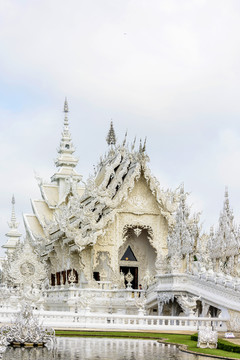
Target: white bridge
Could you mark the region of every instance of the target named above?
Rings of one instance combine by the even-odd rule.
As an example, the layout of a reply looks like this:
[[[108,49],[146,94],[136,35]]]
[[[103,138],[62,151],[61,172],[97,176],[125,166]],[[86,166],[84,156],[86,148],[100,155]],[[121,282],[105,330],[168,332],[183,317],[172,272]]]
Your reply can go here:
[[[148,303],[157,302],[157,298],[156,293],[164,293],[168,292],[177,293],[187,292],[201,297],[201,300],[218,308],[232,309],[233,310],[240,311],[240,279],[234,279],[230,277],[225,277],[211,276],[208,274],[201,274],[197,275],[189,274],[165,274],[163,275],[158,275],[156,283],[148,289]]]

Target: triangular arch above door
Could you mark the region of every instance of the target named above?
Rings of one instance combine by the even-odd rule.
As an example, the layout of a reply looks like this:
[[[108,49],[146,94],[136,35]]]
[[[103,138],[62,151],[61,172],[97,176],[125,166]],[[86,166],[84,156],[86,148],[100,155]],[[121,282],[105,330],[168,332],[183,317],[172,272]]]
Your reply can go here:
[[[121,261],[137,261],[137,259],[134,254],[130,246],[128,246],[123,256],[122,255]]]

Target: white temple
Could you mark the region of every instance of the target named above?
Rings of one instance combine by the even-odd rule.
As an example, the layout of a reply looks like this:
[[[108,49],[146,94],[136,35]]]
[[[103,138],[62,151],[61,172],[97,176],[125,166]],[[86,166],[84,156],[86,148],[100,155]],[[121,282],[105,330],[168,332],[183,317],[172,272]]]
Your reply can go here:
[[[14,209],[15,199],[12,200],[12,214],[6,244],[6,258],[3,264],[0,303],[1,307],[6,306],[17,307],[20,300],[24,298],[33,301],[35,308],[51,311],[60,311],[134,315],[140,313],[153,316],[222,317],[228,318],[231,329],[239,329],[240,317],[240,234],[233,221],[233,214],[230,208],[227,189],[218,226],[207,234],[202,234],[198,214],[191,215],[186,202],[187,195],[182,186],[175,190],[163,190],[148,168],[148,158],[145,142],[136,147],[135,141],[128,147],[125,138],[121,144],[117,144],[112,122],[107,137],[108,153],[100,159],[94,175],[85,184],[81,182],[82,176],[76,172],[77,159],[73,155],[75,150],[71,138],[68,119],[68,104],[65,100],[64,109],[64,125],[57,158],[55,162],[57,170],[48,183],[37,178],[42,199],[32,201],[32,214],[24,214],[26,233],[25,239],[20,240]]]

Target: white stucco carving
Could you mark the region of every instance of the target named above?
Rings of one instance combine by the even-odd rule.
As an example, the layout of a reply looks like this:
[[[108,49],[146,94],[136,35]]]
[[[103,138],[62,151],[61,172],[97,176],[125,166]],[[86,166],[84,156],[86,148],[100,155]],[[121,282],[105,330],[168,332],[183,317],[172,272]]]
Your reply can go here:
[[[197,305],[197,300],[200,300],[200,297],[193,296],[187,295],[176,296],[178,302],[182,308],[186,316],[193,316],[195,313]]]
[[[28,240],[26,240],[24,244],[16,249],[7,264],[8,273],[7,276],[10,281],[14,284],[25,285],[29,285],[34,283],[39,285],[46,278],[47,274],[44,264],[40,260],[39,256],[35,252]]]
[[[207,326],[201,328],[198,332],[198,340],[197,347],[202,348],[217,348],[218,336],[218,332],[214,330],[212,330],[212,328],[209,323]]]

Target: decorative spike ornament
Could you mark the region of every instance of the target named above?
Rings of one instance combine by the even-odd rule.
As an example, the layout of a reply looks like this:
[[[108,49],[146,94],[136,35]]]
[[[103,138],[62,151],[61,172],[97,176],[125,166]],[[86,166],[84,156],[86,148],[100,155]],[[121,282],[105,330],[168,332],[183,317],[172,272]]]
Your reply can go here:
[[[143,149],[142,146],[142,140],[140,139],[139,149],[139,153],[142,153]]]
[[[126,131],[124,139],[122,146],[125,146],[126,144],[127,135],[127,131]]]
[[[107,143],[109,146],[112,145],[116,145],[116,137],[113,125],[113,123],[111,120],[110,127],[108,134],[106,138]]]
[[[136,139],[136,135],[132,144],[131,149],[133,151],[135,147]]]
[[[143,152],[147,151],[146,150],[146,143],[147,137],[145,137],[144,143],[142,151]]]

